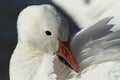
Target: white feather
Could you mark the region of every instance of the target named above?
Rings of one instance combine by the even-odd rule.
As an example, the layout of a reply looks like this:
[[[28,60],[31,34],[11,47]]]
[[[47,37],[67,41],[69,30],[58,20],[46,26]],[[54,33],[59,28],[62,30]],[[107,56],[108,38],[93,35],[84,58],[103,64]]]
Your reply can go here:
[[[58,39],[65,41],[68,39],[68,30],[66,20],[65,22],[63,18],[61,19],[62,15],[61,17],[52,6],[48,5],[43,5],[39,6],[32,6],[25,9],[23,11],[20,15],[18,19],[18,43],[16,48],[11,58],[10,65],[10,80],[120,80],[120,39],[119,34],[120,36],[120,31],[111,33],[110,29],[111,29],[113,25],[107,23],[113,18],[106,18],[100,21],[94,25],[90,27],[85,29],[81,32],[78,32],[78,34],[74,36],[71,42],[71,47],[74,53],[75,57],[79,63],[81,67],[81,72],[77,73],[73,71],[61,62],[54,54],[58,49]],[[52,32],[52,36],[46,36],[45,32],[46,30],[50,30]],[[102,31],[103,32],[105,33],[101,35]],[[31,17],[32,19],[29,18]]]

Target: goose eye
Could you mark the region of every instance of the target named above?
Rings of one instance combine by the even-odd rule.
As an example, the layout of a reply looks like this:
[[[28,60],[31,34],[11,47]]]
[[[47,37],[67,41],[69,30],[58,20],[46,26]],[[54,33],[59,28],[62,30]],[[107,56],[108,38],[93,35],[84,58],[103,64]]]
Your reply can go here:
[[[45,31],[45,32],[47,36],[51,36],[51,32],[49,31]]]

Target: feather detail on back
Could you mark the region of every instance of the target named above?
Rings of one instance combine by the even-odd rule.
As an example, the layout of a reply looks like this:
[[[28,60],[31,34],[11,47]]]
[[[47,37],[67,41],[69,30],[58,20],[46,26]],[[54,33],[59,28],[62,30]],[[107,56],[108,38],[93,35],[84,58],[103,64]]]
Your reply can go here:
[[[74,55],[81,66],[81,70],[83,70],[88,67],[94,64],[98,64],[110,61],[115,61],[120,60],[120,52],[119,54],[120,50],[120,31],[115,32],[111,32],[110,29],[111,29],[113,25],[111,24],[107,25],[108,23],[112,18],[106,18],[102,20],[91,27],[90,27],[86,29],[85,29],[77,34],[76,35],[73,39],[71,43],[71,48],[72,46],[73,53],[75,53],[75,55]]]
[[[112,32],[109,30],[111,29],[113,25],[111,24],[107,25],[108,23],[113,17],[109,17],[107,18],[106,18],[100,21],[94,25],[90,27],[84,29],[76,34],[73,38],[71,42],[71,44],[72,50],[74,54],[78,54],[80,52],[80,48],[82,48],[82,44],[83,45],[87,42],[91,40],[94,40],[106,35]]]

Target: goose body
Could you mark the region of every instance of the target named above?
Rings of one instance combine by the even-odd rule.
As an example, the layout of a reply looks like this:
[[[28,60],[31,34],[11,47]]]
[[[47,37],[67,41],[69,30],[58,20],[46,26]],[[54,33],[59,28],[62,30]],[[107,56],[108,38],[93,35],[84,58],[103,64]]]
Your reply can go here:
[[[69,47],[68,41],[68,37],[70,37],[69,32],[69,30],[67,22],[63,16],[58,13],[57,12],[54,7],[53,7],[49,5],[33,5],[35,6],[30,6],[23,10],[20,14],[18,18],[17,26],[18,32],[18,42],[16,47],[11,58],[10,65],[10,80],[120,80],[120,39],[119,34],[120,36],[120,31],[112,32],[109,30],[111,29],[113,25],[107,23],[113,18],[106,18],[100,21],[94,25],[78,32],[72,39]],[[80,65],[80,70],[79,68]]]

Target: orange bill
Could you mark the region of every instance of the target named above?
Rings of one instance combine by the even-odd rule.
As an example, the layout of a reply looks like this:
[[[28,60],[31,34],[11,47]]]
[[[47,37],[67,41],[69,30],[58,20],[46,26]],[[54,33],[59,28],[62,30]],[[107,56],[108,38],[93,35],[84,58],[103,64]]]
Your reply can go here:
[[[68,67],[70,67],[77,72],[81,71],[80,70],[80,68],[77,62],[73,56],[71,52],[70,46],[69,46],[68,42],[59,41],[59,50],[55,53],[67,62],[66,63],[70,66]]]

